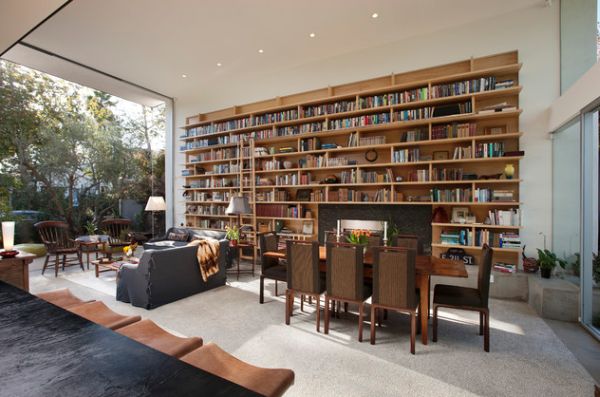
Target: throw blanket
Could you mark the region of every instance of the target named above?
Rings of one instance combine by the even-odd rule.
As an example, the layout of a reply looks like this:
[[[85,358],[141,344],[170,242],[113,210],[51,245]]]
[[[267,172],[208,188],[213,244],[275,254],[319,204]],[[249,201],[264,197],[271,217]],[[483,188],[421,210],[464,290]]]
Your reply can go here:
[[[205,283],[209,279],[207,278],[219,272],[219,260],[220,244],[218,240],[208,238],[204,239],[192,240],[187,246],[197,246],[197,258],[202,278]]]

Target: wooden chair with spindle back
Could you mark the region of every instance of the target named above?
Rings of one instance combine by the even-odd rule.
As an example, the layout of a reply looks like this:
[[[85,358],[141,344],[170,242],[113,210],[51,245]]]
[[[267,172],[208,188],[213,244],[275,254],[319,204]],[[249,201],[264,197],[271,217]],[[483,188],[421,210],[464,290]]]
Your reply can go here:
[[[324,332],[328,335],[330,318],[329,301],[341,301],[345,303],[354,303],[358,305],[359,309],[359,325],[358,340],[362,343],[364,308],[365,302],[371,295],[372,289],[370,285],[365,285],[364,275],[363,252],[362,247],[353,244],[343,243],[327,243],[326,248],[327,268],[325,302],[325,319]]]
[[[54,267],[55,271],[55,278],[58,274],[58,268],[62,265],[63,272],[66,266],[79,265],[84,270],[81,253],[77,242],[69,237],[69,227],[67,223],[60,221],[42,221],[34,225],[42,241],[46,248],[47,252],[42,271],[43,275],[47,267]],[[49,265],[49,258],[54,255],[54,263]]]
[[[489,299],[490,279],[492,267],[493,250],[485,243],[482,249],[482,258],[479,264],[478,271],[478,283],[477,288],[470,288],[451,285],[437,284],[434,289],[433,308],[433,342],[437,342],[438,318],[438,308],[443,307],[465,310],[475,311],[479,312],[480,317],[479,326],[479,334],[484,336],[484,350],[489,353]]]
[[[376,247],[374,251],[373,280],[373,291],[371,309],[371,331],[370,340],[371,344],[375,344],[376,334],[375,320],[379,309],[385,309],[409,314],[411,326],[410,347],[411,353],[415,355],[415,344],[417,328],[416,318],[420,300],[416,289],[415,270],[416,255],[414,250],[397,247]]]
[[[316,301],[316,323],[317,332],[320,332],[320,296],[325,290],[325,284],[320,275],[319,266],[319,243],[315,241],[314,242],[295,240],[288,240],[286,243],[288,265],[287,274],[286,311],[286,324],[289,325],[293,309],[294,298],[296,293],[309,296],[314,297]]]
[[[111,254],[113,249],[120,251],[124,247],[130,245],[132,240],[131,235],[131,220],[118,218],[116,219],[106,219],[101,222],[101,229],[105,234],[109,236],[108,241],[110,248],[107,247],[107,254]]]

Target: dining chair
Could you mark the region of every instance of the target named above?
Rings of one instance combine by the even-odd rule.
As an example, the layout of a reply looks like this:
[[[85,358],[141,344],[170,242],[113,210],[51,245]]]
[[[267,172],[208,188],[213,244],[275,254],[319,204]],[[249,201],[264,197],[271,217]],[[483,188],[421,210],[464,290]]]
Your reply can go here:
[[[70,237],[68,223],[60,221],[42,221],[34,225],[47,251],[45,260],[42,271],[42,276],[48,267],[54,267],[56,278],[58,275],[58,269],[62,264],[62,271],[67,266],[79,265],[83,271],[84,269],[82,258],[78,243]],[[49,260],[54,255],[54,263],[49,265]]]
[[[85,301],[75,296],[71,292],[68,288],[65,288],[46,292],[38,293],[37,297],[64,309],[66,309],[82,304],[87,303],[94,302],[94,300],[89,300]]]
[[[437,342],[438,320],[438,309],[442,307],[465,310],[475,311],[479,312],[479,334],[484,336],[484,350],[489,353],[489,300],[490,278],[492,266],[493,250],[485,243],[482,249],[482,259],[479,263],[478,272],[477,288],[472,288],[441,284],[437,284],[434,289],[433,308],[433,334],[432,338],[433,342]]]
[[[316,327],[318,333],[320,330],[320,296],[325,290],[325,281],[320,277],[319,264],[319,243],[315,241],[314,242],[295,240],[288,240],[286,243],[288,267],[287,278],[286,305],[286,324],[289,325],[292,314],[295,294],[297,293],[315,298],[316,302]]]
[[[270,279],[275,281],[275,296],[278,296],[278,290],[277,281],[287,282],[287,266],[281,262],[278,258],[267,257],[262,254],[268,251],[278,251],[279,243],[279,237],[276,232],[272,231],[259,234],[259,239],[260,259],[261,265],[260,284],[259,303],[264,303],[264,279]]]
[[[397,235],[395,238],[394,246],[399,247],[411,249],[415,250],[417,254],[420,254],[418,236],[405,234],[403,235]]]
[[[363,336],[363,327],[364,309],[365,301],[371,296],[372,288],[370,285],[365,285],[364,275],[363,252],[362,247],[353,244],[341,243],[327,243],[326,248],[327,267],[326,280],[325,305],[325,316],[324,333],[328,335],[329,331],[330,314],[329,305],[330,300],[347,303],[352,303],[357,304],[359,309],[358,338],[359,342],[362,342]]]
[[[261,368],[242,361],[224,351],[217,345],[213,343],[209,343],[181,357],[181,360],[193,366],[246,388],[263,396],[270,397],[281,397],[294,382],[294,373],[291,369],[277,368]]]
[[[420,310],[419,295],[416,289],[415,270],[416,255],[414,250],[398,247],[375,247],[374,252],[373,277],[373,289],[371,311],[370,343],[375,345],[376,335],[375,321],[379,309],[385,309],[409,314],[411,327],[410,344],[410,352],[415,355],[415,346],[417,327],[417,310]]]
[[[100,301],[93,301],[95,302],[86,303],[68,308],[68,310],[90,321],[110,329],[115,330],[139,321],[141,320],[141,316],[138,315],[134,316],[129,316],[121,315],[113,311]]]
[[[147,346],[171,356],[178,358],[202,346],[203,340],[198,337],[178,337],[163,329],[151,320],[145,319],[118,329],[117,332]]]
[[[117,218],[115,219],[106,219],[101,222],[101,230],[108,236],[108,241],[109,247],[107,247],[107,254],[111,254],[116,252],[120,252],[124,247],[130,245],[132,241],[131,232],[131,220]]]

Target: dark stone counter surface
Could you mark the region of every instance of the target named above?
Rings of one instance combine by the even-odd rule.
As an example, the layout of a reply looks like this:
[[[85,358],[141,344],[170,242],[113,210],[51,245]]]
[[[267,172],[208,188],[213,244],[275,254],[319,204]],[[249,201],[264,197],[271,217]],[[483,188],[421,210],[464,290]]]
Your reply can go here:
[[[141,344],[53,305],[8,284],[0,282],[0,396],[129,396],[257,396],[253,392]]]

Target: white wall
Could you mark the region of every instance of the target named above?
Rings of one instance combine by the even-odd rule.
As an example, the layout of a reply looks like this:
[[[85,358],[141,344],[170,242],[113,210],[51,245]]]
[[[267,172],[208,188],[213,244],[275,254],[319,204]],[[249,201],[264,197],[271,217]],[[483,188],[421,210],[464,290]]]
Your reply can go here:
[[[524,64],[520,74],[520,81],[524,88],[520,97],[521,106],[524,110],[520,120],[521,130],[525,133],[520,144],[527,154],[521,164],[521,176],[524,180],[521,189],[525,228],[523,232],[524,241],[532,249],[543,244],[539,232],[546,234],[551,242],[551,143],[547,134],[547,109],[559,93],[559,11],[557,5],[546,7],[541,5],[455,28],[342,55],[249,81],[242,85],[230,85],[218,80],[213,85],[202,87],[196,100],[177,101],[177,126],[184,125],[186,116],[230,106],[322,87],[355,81],[383,75],[433,66],[479,56],[518,49],[520,60]],[[180,188],[184,180],[179,176],[184,157],[179,153],[176,167],[178,206],[176,210],[176,223],[184,222],[184,207]]]

